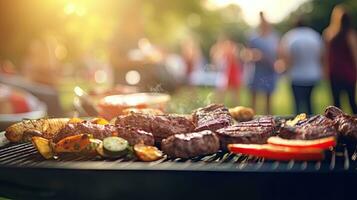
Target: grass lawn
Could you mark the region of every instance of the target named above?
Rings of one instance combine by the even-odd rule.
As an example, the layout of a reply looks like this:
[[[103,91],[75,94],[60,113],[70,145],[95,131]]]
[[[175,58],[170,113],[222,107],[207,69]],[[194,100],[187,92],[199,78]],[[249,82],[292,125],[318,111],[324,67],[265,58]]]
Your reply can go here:
[[[172,95],[172,100],[169,105],[168,109],[170,112],[183,113],[190,113],[193,109],[215,102],[215,89],[211,87],[197,87],[195,88],[181,88]],[[272,111],[274,115],[289,115],[293,114],[293,107],[294,105],[291,88],[289,81],[283,76],[278,83],[277,88],[272,97]],[[312,98],[314,113],[323,113],[326,106],[333,104],[328,83],[329,82],[323,81],[314,89]],[[60,89],[62,106],[68,111],[73,110],[72,106],[73,96],[73,90],[74,86],[79,85],[84,89],[88,89],[94,84],[81,81],[65,80]],[[251,97],[247,88],[246,87],[242,87],[237,97],[239,96],[240,105],[246,106],[250,106]],[[257,114],[261,114],[264,113],[264,101],[262,98],[258,98],[257,107]],[[346,94],[342,100],[342,106],[343,110],[349,113],[351,112],[348,103]],[[227,100],[225,100],[224,104],[229,107],[236,106]]]
[[[172,101],[168,110],[182,113],[189,112],[189,111],[198,107],[203,106],[209,103],[215,102],[215,92],[214,88],[206,87],[202,87],[189,91],[186,87],[180,90],[172,96]],[[290,82],[284,77],[279,80],[276,90],[273,95],[272,104],[272,111],[274,115],[289,115],[294,113],[294,102],[291,89]],[[323,81],[318,84],[318,86],[314,89],[312,98],[314,114],[323,113],[327,106],[332,104],[332,97],[330,91],[329,85],[327,81]],[[251,106],[251,96],[247,87],[242,87],[237,98],[239,98],[240,105],[247,106]],[[258,97],[257,108],[257,114],[261,114],[264,113],[264,99]],[[345,112],[351,113],[348,103],[346,94],[342,100],[342,107]],[[235,106],[227,98],[224,103],[224,104],[229,107]]]

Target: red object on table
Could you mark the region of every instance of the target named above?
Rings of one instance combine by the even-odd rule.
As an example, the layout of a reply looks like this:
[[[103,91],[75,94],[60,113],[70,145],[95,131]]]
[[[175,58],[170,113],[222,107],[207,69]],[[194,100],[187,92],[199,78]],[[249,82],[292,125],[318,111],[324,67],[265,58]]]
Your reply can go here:
[[[16,113],[22,113],[29,112],[30,110],[29,106],[25,97],[24,96],[19,94],[15,92],[13,92],[9,97],[10,102],[12,106],[13,112]]]

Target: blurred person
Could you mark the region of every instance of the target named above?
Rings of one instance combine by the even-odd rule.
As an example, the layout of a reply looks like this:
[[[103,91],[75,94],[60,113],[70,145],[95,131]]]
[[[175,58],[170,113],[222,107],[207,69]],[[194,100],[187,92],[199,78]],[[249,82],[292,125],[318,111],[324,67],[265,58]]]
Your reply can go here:
[[[217,94],[219,102],[224,102],[224,100],[227,93],[230,97],[230,102],[235,105],[239,105],[239,90],[241,82],[241,65],[238,59],[238,48],[236,43],[229,39],[224,37],[220,37],[216,43],[212,47],[210,53],[212,62],[218,71],[217,84],[216,82],[217,88]]]
[[[341,107],[340,99],[342,92],[346,92],[348,95],[349,102],[353,112],[355,115],[357,112],[357,108],[355,96],[356,84],[357,76],[356,78],[357,69],[356,71],[357,63],[357,39],[355,31],[352,28],[352,24],[351,19],[342,6],[338,5],[333,10],[331,17],[331,22],[328,28],[324,32],[324,39],[327,47],[326,56],[328,75],[330,81],[334,105],[338,107]]]
[[[192,37],[189,37],[181,43],[181,52],[185,65],[185,69],[186,83],[191,84],[194,82],[193,77],[193,73],[202,69],[204,65],[204,59],[200,46],[196,40]]]
[[[322,75],[322,67],[323,43],[320,34],[314,30],[306,26],[302,18],[299,18],[296,23],[294,28],[287,32],[282,38],[280,48],[282,58],[286,64],[291,81],[291,85],[295,102],[295,114],[304,113],[311,115],[313,112],[313,108],[311,102],[311,96],[314,88],[320,80]]]
[[[277,54],[277,48],[279,41],[279,37],[270,24],[266,19],[263,12],[260,12],[260,23],[257,31],[252,34],[249,40],[249,48],[251,49],[252,59],[254,66],[254,71],[250,80],[249,85],[251,91],[252,97],[252,105],[253,109],[256,109],[257,95],[258,92],[262,92],[265,96],[266,106],[265,113],[270,115],[271,111],[271,95],[274,91],[276,87],[276,82],[278,76],[274,68],[274,64],[276,60]]]
[[[331,13],[330,23],[327,28],[323,31],[323,38],[325,42],[329,42],[339,31],[340,30],[341,22],[342,15],[346,12],[344,6],[342,5],[336,5],[333,9]],[[328,47],[327,45],[326,48]]]

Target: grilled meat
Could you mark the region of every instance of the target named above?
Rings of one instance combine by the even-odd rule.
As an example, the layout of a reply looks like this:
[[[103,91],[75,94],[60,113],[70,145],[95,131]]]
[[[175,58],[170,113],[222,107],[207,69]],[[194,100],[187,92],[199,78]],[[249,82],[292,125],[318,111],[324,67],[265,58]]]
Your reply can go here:
[[[182,134],[177,134],[169,137],[163,140],[161,145],[162,149],[168,156],[173,157],[185,158],[189,158],[202,155],[205,155],[217,152],[219,149],[219,140],[217,136],[213,132],[209,130],[203,130],[205,131]]]
[[[125,127],[117,127],[117,130],[118,136],[126,140],[127,140],[130,145],[134,145],[137,144],[142,143],[146,145],[153,146],[155,142],[152,134],[143,130],[138,129],[133,127],[127,126]]]
[[[357,139],[357,118],[355,117],[350,116],[346,114],[345,114],[337,116],[334,120],[335,124],[335,125],[337,129],[341,135],[349,138]]]
[[[283,138],[290,139],[296,139],[309,140],[327,137],[332,136],[337,136],[337,131],[334,125],[335,125],[334,121],[322,115],[316,115],[316,116],[300,121],[294,126],[282,126],[279,132],[279,136]]]
[[[215,131],[222,128],[229,126],[233,124],[232,116],[230,114],[228,109],[222,105],[220,104],[211,104],[207,106],[202,108],[197,109],[192,115],[193,122],[195,123],[196,127],[195,131],[208,130]]]
[[[124,127],[128,126],[137,128],[153,134],[156,142],[161,142],[161,140],[175,134],[186,133],[194,131],[195,126],[191,121],[184,117],[176,115],[153,115],[137,113],[133,113],[131,114],[117,117],[115,124]]]
[[[37,135],[37,136],[41,135],[43,137],[48,139],[53,137],[60,130],[66,125],[69,120],[68,118],[55,118],[51,119],[46,119],[28,120],[24,120],[21,122],[12,125],[6,129],[6,131],[5,135],[8,140],[12,142],[21,142],[26,141],[33,136]]]
[[[334,120],[337,116],[345,114],[342,110],[334,106],[328,106],[325,111],[325,116],[330,119]]]
[[[268,138],[274,134],[275,128],[275,123],[273,117],[269,116],[265,117],[262,117],[251,121],[243,122],[217,130],[216,133],[219,138],[221,147],[222,149],[226,149],[228,144],[240,143],[249,144],[253,143],[258,144],[262,144],[266,143]]]
[[[94,138],[98,139],[102,139],[109,136],[116,135],[116,127],[112,125],[109,124],[105,125],[96,124],[89,121],[82,121],[84,122],[72,123],[68,123],[60,130],[58,134],[57,134],[52,138],[55,143],[66,137],[73,135],[84,134],[89,134],[93,135]]]
[[[334,106],[330,106],[326,108],[325,112],[325,116],[333,120],[336,128],[340,134],[342,136],[350,138],[357,139],[357,118],[349,115],[345,113],[341,110],[338,108]]]

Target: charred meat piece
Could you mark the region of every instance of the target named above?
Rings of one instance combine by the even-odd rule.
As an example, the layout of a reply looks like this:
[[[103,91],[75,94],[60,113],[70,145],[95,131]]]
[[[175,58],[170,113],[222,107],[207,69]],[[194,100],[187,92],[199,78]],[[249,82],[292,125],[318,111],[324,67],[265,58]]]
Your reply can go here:
[[[109,136],[116,135],[116,130],[115,126],[109,124],[105,125],[96,124],[89,121],[82,121],[84,122],[72,123],[68,123],[60,130],[58,134],[57,134],[52,138],[55,143],[66,137],[74,135],[83,134],[89,134],[93,135],[94,138],[98,139],[102,139]]]
[[[161,140],[175,134],[185,133],[192,132],[195,127],[191,121],[184,117],[176,115],[153,115],[137,113],[133,113],[128,115],[123,116],[119,116],[116,120],[116,125],[124,127],[128,126],[137,128],[153,134],[154,137],[157,142],[161,142]]]
[[[127,140],[130,145],[133,145],[141,143],[146,145],[153,146],[155,142],[152,134],[143,130],[138,129],[133,127],[127,126],[125,127],[117,127],[117,130],[118,136],[126,140]]]
[[[258,144],[262,144],[266,143],[268,138],[274,134],[275,130],[275,123],[273,117],[269,116],[265,117],[262,117],[251,121],[243,122],[217,130],[216,133],[220,140],[221,148],[226,149],[228,144],[240,143],[247,144],[252,144],[250,143]]]
[[[337,136],[337,131],[334,125],[334,121],[322,115],[316,115],[316,116],[303,120],[299,122],[294,126],[293,127],[289,126],[284,126],[280,128],[279,135],[280,137],[288,139],[294,139],[309,140],[322,138],[332,136]]]
[[[229,126],[233,124],[232,116],[230,114],[228,109],[227,108],[220,104],[213,104],[206,106],[207,107],[197,109],[192,115],[193,122],[195,123],[196,127],[195,131],[208,130],[215,131],[222,128]]]
[[[326,108],[325,112],[325,116],[333,120],[335,126],[337,130],[340,134],[342,136],[354,139],[357,139],[357,118],[349,115],[345,113],[340,109],[334,106],[330,106]]]
[[[332,120],[336,118],[337,116],[345,114],[342,110],[334,106],[328,106],[325,111],[325,116],[330,119],[332,119]]]
[[[162,141],[161,147],[164,153],[166,153],[169,157],[188,158],[203,155],[211,154],[217,152],[219,149],[219,140],[217,136],[213,132],[209,130],[203,130],[205,131],[182,134],[178,134],[171,136],[167,138]]]
[[[335,125],[340,134],[343,136],[355,139],[357,139],[357,118],[345,114],[337,116],[334,120],[335,124]]]

